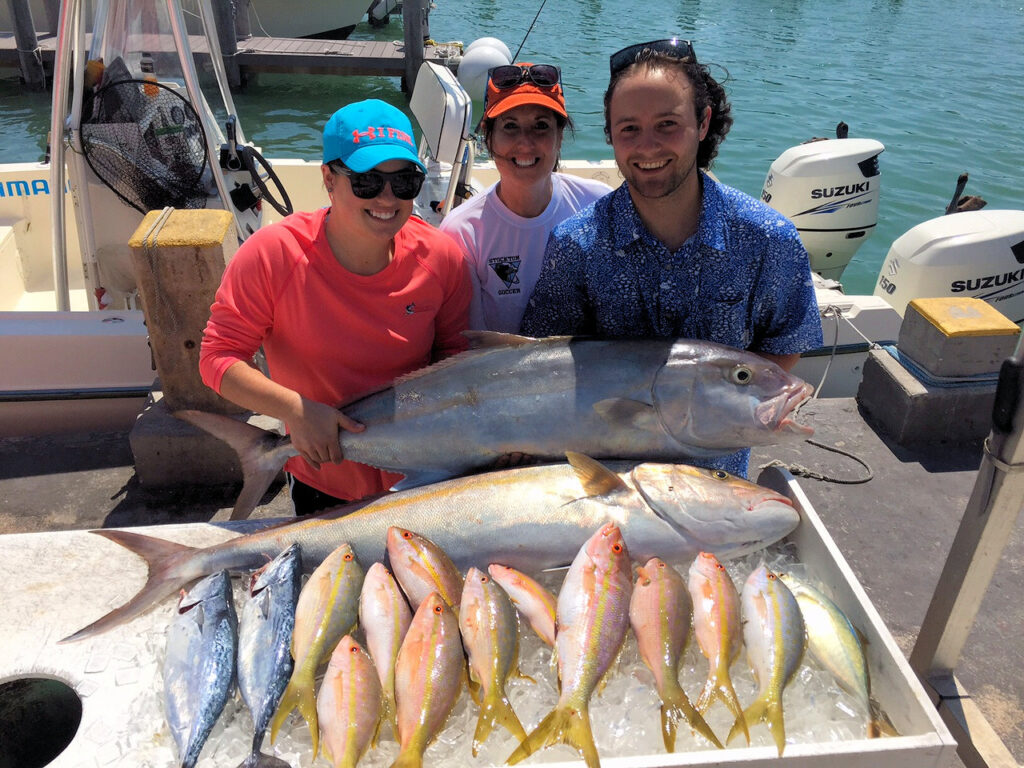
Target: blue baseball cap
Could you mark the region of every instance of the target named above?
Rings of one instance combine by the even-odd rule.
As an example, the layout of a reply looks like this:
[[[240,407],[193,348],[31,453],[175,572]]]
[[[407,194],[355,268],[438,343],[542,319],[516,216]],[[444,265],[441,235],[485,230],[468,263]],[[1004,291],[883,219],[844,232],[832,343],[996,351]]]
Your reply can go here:
[[[413,163],[426,173],[426,168],[418,156],[411,123],[404,113],[392,105],[377,99],[368,99],[347,105],[336,111],[327,122],[323,136],[323,160],[324,164],[340,159],[345,166],[358,173],[365,172],[386,161],[399,159]]]

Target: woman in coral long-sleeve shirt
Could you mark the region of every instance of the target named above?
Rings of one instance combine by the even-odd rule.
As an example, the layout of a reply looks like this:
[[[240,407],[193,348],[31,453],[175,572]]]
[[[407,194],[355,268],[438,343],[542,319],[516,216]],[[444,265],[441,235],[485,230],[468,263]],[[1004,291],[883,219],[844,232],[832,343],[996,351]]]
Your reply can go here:
[[[340,108],[325,126],[322,174],[331,205],[316,212],[294,214],[253,234],[240,248],[227,267],[204,336],[199,367],[204,381],[221,395],[243,407],[284,420],[300,455],[287,464],[297,514],[307,514],[329,506],[383,492],[401,477],[341,458],[338,430],[360,431],[364,428],[335,407],[464,347],[471,287],[461,252],[452,240],[412,215],[413,199],[422,184],[424,169],[417,156],[410,122],[398,109],[373,99]],[[270,378],[252,366],[251,359],[262,344]]]

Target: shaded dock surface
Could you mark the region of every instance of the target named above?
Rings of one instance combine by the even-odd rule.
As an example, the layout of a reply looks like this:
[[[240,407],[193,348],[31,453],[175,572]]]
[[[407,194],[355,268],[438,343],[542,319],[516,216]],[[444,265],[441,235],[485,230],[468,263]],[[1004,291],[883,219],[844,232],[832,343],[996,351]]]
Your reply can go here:
[[[981,456],[981,443],[942,443],[905,449],[876,434],[864,421],[853,399],[831,399],[811,402],[801,410],[802,420],[816,428],[815,440],[853,453],[871,465],[875,477],[867,483],[850,485],[804,479],[799,482],[904,653],[909,656],[974,483]],[[61,437],[0,439],[0,533],[227,520],[237,488],[146,489],[135,479],[126,431]],[[957,675],[1019,763],[1024,759],[1024,616],[1024,526],[1017,524],[982,605]],[[758,467],[772,461],[801,466],[830,477],[853,480],[864,476],[865,469],[852,460],[802,442],[754,450],[750,473],[756,478]],[[279,517],[291,515],[285,491],[279,485],[270,490],[256,516]]]

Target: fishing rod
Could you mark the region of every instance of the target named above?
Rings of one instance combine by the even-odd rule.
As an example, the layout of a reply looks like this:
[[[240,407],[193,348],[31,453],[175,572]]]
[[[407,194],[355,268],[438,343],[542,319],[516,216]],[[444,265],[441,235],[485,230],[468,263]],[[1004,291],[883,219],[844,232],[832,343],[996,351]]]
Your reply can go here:
[[[512,58],[511,63],[517,61],[520,52],[535,24],[546,3],[546,0],[542,0],[541,4],[523,39]]]

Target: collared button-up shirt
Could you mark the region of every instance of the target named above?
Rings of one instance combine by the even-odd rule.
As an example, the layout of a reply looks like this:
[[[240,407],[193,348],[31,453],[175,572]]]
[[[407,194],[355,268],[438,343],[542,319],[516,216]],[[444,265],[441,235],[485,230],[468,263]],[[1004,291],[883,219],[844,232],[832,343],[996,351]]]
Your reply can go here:
[[[548,243],[541,272],[522,321],[521,332],[535,337],[564,334],[618,337],[681,337],[715,342],[742,349],[780,355],[803,352],[823,345],[820,317],[813,289],[808,257],[794,225],[778,212],[759,201],[702,173],[702,205],[697,232],[673,253],[647,230],[631,200],[626,183],[554,229]],[[741,451],[727,457],[692,463],[720,468],[745,477],[749,451]]]

